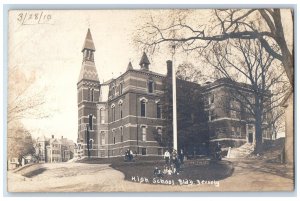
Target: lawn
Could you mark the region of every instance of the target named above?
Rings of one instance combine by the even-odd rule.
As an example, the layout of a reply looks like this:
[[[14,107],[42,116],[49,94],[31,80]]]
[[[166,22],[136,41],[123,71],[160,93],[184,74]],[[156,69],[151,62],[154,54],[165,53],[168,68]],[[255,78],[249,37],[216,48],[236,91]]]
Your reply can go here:
[[[139,157],[133,162],[124,162],[123,158],[103,159],[86,159],[80,162],[97,164],[110,163],[112,168],[122,172],[125,176],[125,180],[142,183],[150,183],[152,184],[159,183],[176,185],[201,183],[206,182],[215,182],[226,178],[232,175],[234,169],[231,162],[227,161],[217,161],[205,159],[186,160],[182,166],[182,168],[178,175],[175,174],[171,175],[164,175],[160,178],[155,177],[154,173],[154,168],[157,167],[163,170],[164,164],[165,166],[164,160],[160,157]]]

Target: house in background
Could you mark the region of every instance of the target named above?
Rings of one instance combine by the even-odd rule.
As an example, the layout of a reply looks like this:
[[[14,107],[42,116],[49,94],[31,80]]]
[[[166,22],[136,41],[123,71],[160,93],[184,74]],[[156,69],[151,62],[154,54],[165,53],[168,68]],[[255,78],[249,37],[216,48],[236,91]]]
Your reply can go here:
[[[36,156],[38,156],[38,161],[42,163],[46,162],[46,148],[48,140],[43,134],[42,136],[41,136],[36,139],[35,150]]]
[[[39,158],[39,162],[53,163],[58,162],[65,162],[73,158],[74,156],[74,143],[73,141],[66,138],[61,137],[61,139],[57,138],[54,138],[54,135],[52,135],[51,138],[47,138],[44,136],[38,137],[35,144],[36,154]]]

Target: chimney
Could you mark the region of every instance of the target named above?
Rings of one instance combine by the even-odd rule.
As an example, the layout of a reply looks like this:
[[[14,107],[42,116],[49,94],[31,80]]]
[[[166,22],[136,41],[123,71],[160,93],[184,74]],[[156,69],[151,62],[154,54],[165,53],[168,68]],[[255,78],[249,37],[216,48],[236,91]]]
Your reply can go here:
[[[168,60],[166,61],[167,65],[167,76],[173,77],[172,76],[172,61],[170,60]]]
[[[52,139],[54,139],[54,135],[52,135]]]

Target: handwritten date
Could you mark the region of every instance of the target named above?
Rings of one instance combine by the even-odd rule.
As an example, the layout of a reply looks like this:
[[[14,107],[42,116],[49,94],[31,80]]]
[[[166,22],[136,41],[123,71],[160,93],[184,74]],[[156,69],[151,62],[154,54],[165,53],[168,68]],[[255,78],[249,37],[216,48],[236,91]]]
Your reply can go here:
[[[36,12],[22,12],[18,13],[17,18],[18,22],[23,25],[29,25],[46,24],[51,24],[52,16],[51,14],[43,12],[44,11],[38,11]]]

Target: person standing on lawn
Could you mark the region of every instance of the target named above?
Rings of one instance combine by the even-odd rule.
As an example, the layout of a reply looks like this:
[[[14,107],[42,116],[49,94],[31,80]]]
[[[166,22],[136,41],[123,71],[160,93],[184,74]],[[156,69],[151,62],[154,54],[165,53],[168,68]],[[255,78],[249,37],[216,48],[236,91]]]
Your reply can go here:
[[[169,165],[170,161],[170,153],[167,149],[164,154],[164,158],[167,165]]]

